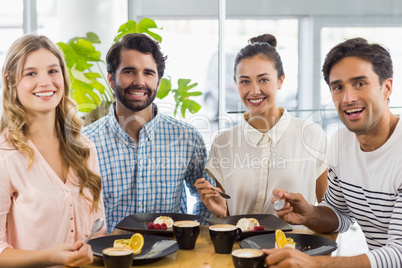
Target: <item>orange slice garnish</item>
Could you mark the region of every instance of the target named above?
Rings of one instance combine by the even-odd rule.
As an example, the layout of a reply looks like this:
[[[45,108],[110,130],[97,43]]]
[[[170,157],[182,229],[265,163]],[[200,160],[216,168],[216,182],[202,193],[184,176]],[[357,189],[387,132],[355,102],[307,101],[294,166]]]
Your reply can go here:
[[[286,237],[282,230],[278,229],[275,232],[275,240],[278,248],[283,248],[286,243]]]
[[[144,237],[139,233],[134,233],[131,237],[129,241],[129,245],[133,250],[135,255],[138,254],[140,254],[142,249],[144,245]]]

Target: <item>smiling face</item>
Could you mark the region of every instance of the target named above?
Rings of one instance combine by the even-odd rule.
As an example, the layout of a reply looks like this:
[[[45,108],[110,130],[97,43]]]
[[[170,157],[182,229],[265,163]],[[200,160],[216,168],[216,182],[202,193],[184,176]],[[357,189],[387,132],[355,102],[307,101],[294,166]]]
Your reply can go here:
[[[36,113],[45,113],[54,112],[64,93],[64,79],[58,58],[51,52],[48,49],[42,48],[29,54],[26,59],[22,69],[21,78],[17,86],[17,95],[18,99],[24,108],[28,115],[32,115]]]
[[[276,96],[277,90],[281,89],[285,75],[278,79],[278,73],[273,62],[259,55],[249,58],[243,59],[238,63],[235,76],[239,94],[244,104],[247,108],[249,110],[250,116],[262,116],[267,118],[271,115],[276,113],[278,109],[276,102]]]
[[[330,71],[329,78],[330,88],[333,100],[339,116],[341,120],[349,130],[357,134],[367,134],[374,133],[384,121],[385,113],[388,106],[387,101],[392,92],[392,78],[388,78],[380,85],[379,76],[373,71],[372,63],[356,57],[346,57],[334,65]]]
[[[157,66],[151,54],[145,54],[135,50],[122,49],[120,63],[116,70],[114,80],[109,73],[108,76],[108,80],[115,93],[117,101],[116,106],[116,113],[125,112],[129,113],[141,111],[151,106],[152,103],[156,97],[157,91],[159,84],[159,79],[157,71]]]

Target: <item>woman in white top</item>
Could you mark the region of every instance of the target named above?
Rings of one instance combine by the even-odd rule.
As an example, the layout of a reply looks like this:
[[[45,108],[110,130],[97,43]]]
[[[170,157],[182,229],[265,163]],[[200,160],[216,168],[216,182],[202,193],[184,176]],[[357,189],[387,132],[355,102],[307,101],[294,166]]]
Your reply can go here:
[[[88,139],[80,135],[81,121],[77,116],[74,103],[69,99],[69,82],[67,69],[60,49],[46,37],[30,34],[20,38],[13,43],[8,51],[2,71],[3,87],[3,110],[0,129],[0,267],[14,267],[81,266],[91,263],[93,259],[91,247],[83,241],[90,234],[92,223],[98,218],[105,217],[101,191],[101,181],[96,151]],[[107,235],[105,227],[94,236]]]
[[[214,140],[206,167],[215,178],[220,189],[231,196],[227,201],[210,188],[213,187],[203,178],[199,179],[195,184],[203,202],[215,217],[224,217],[230,215],[253,214],[277,214],[271,203],[273,189],[277,188],[302,193],[310,203],[321,202],[327,186],[326,143],[326,135],[320,126],[310,121],[292,117],[285,108],[276,106],[276,94],[282,87],[285,77],[280,56],[276,50],[277,41],[273,35],[266,34],[250,39],[250,44],[240,50],[235,60],[234,69],[235,73],[234,77],[241,99],[248,110],[244,115],[240,124],[219,134]]]

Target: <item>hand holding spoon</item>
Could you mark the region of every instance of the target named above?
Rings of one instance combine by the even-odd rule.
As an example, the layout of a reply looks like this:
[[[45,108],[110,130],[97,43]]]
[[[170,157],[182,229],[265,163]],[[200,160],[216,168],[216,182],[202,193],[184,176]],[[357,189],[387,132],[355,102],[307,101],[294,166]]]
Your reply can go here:
[[[98,232],[103,226],[104,224],[104,220],[103,218],[99,218],[93,223],[92,227],[92,231],[88,237],[86,238],[84,242],[87,243],[94,233]]]
[[[283,207],[285,206],[285,201],[282,196],[281,198],[275,201],[273,207],[274,205],[274,209],[276,210],[280,210],[284,208]]]
[[[228,195],[222,192],[217,190],[218,189],[213,188],[211,189],[219,193],[222,197],[226,199],[230,199],[231,197]],[[207,169],[205,169],[206,173],[215,181],[217,181],[214,175]]]
[[[210,188],[216,192],[218,192],[222,197],[226,199],[230,199],[231,197],[227,194],[214,188]]]

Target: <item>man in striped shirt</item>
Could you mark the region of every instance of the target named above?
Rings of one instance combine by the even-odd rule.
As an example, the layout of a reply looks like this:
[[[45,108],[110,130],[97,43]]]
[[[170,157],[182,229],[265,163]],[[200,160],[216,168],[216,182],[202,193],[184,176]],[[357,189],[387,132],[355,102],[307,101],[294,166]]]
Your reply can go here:
[[[204,142],[199,132],[192,126],[161,113],[154,101],[164,72],[166,57],[162,54],[158,43],[145,34],[127,34],[118,42],[111,47],[106,56],[108,74],[107,79],[115,94],[116,101],[110,109],[109,114],[85,128],[84,132],[96,145],[102,179],[102,186],[107,226],[109,232],[113,231],[116,225],[127,216],[136,213],[187,213],[187,205],[185,185],[189,188],[190,192],[196,199],[192,212],[200,216],[203,223],[212,215],[201,201],[194,184],[198,178],[205,178],[215,185],[212,179],[206,175],[204,170],[207,154]]]
[[[389,106],[389,99],[392,92],[393,78],[393,70],[391,56],[384,47],[376,44],[370,44],[362,38],[354,38],[337,45],[328,53],[323,66],[324,78],[330,88],[333,100],[339,116],[346,128],[341,128],[332,138],[327,152],[329,165],[328,186],[323,202],[317,206],[309,205],[300,194],[288,193],[284,190],[274,189],[274,195],[280,197],[284,196],[287,202],[284,208],[278,212],[279,217],[292,224],[303,224],[314,231],[326,233],[347,231],[356,220],[365,235],[369,249],[367,253],[350,257],[311,257],[299,251],[287,249],[264,251],[269,255],[265,262],[270,265],[279,263],[287,266],[300,265],[297,267],[402,267],[402,158],[400,153],[402,149],[402,124],[397,116],[391,113]]]

